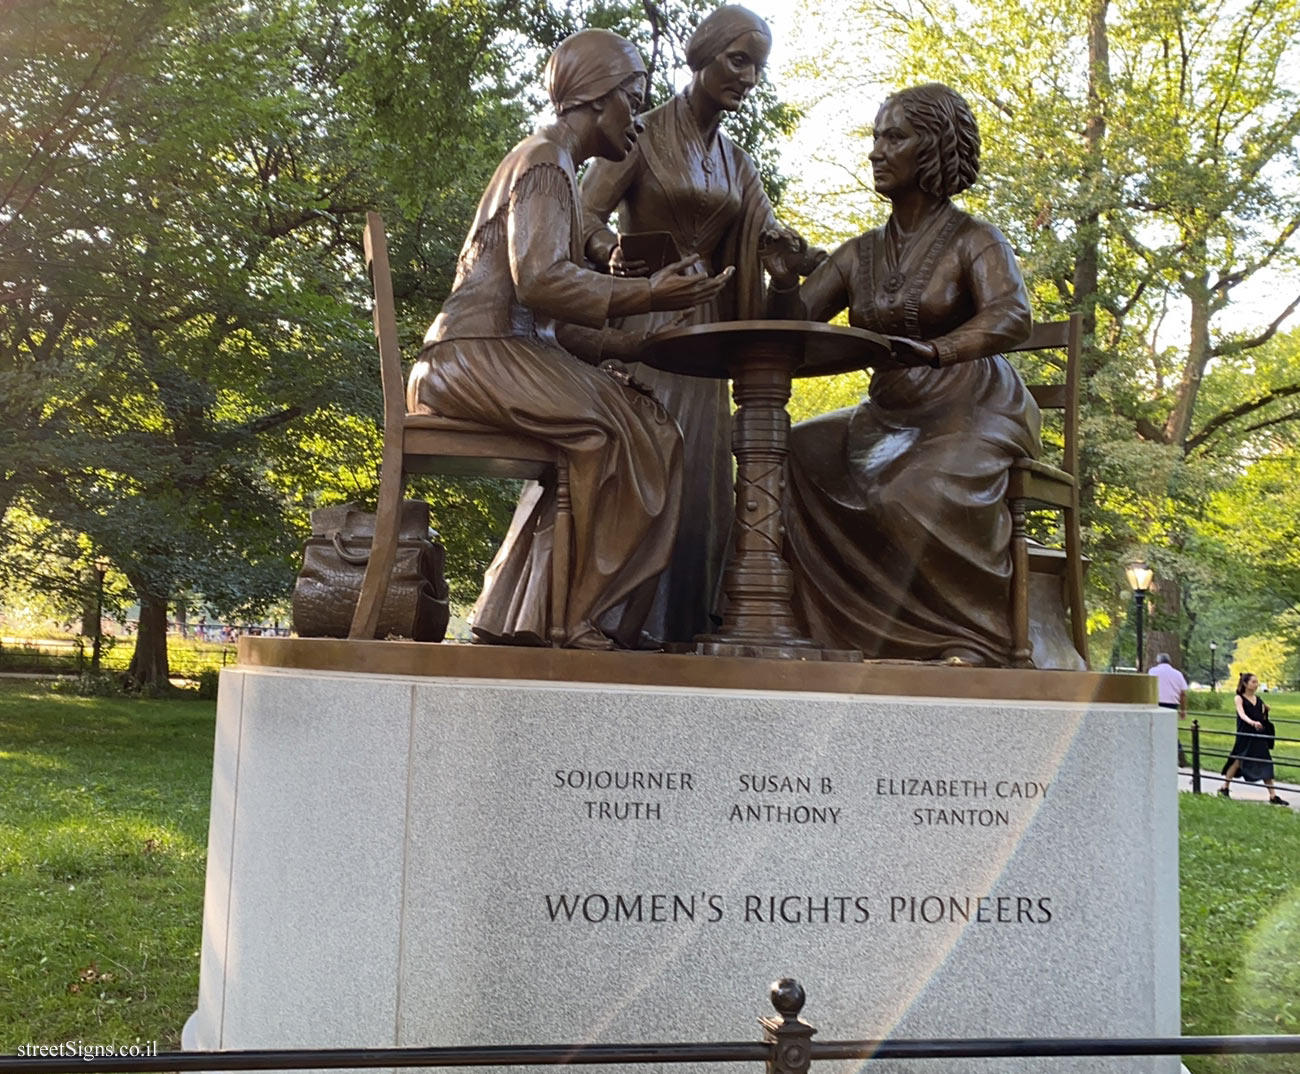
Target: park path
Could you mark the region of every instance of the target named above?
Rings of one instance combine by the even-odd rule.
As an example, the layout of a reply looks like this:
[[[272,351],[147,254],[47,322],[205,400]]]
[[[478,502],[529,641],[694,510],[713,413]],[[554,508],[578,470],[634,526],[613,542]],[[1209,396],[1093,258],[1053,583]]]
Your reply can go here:
[[[1230,795],[1233,800],[1263,804],[1268,804],[1268,792],[1262,783],[1252,784],[1238,780],[1233,782],[1230,788]],[[1222,785],[1222,775],[1216,770],[1201,769],[1201,783],[1202,793],[1215,794]],[[1276,788],[1279,796],[1287,800],[1292,810],[1300,810],[1300,791],[1293,791],[1282,785],[1288,781],[1278,779]],[[1179,769],[1179,791],[1192,792],[1192,773],[1190,769]]]

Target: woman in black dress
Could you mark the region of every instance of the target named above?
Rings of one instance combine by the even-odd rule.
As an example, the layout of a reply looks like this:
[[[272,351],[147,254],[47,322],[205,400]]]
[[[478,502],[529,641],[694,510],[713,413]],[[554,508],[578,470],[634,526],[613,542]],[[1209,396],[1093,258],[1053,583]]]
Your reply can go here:
[[[1237,719],[1236,736],[1229,760],[1222,771],[1226,781],[1218,793],[1225,797],[1230,797],[1229,784],[1238,773],[1248,782],[1264,782],[1269,792],[1269,802],[1276,805],[1288,805],[1287,801],[1276,795],[1273,784],[1274,768],[1270,752],[1275,733],[1273,726],[1268,719],[1268,706],[1255,696],[1260,682],[1255,675],[1244,672],[1240,675],[1235,698]]]

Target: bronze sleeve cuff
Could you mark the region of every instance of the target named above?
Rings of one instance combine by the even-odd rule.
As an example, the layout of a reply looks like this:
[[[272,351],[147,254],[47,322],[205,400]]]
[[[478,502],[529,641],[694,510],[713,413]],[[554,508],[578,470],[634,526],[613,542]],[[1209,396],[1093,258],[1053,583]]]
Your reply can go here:
[[[651,301],[652,294],[650,280],[646,278],[612,278],[611,282],[615,285],[609,306],[609,318],[650,312],[652,308]]]
[[[941,337],[927,341],[936,349],[936,359],[932,364],[932,368],[942,368],[958,363],[956,345],[948,337]]]

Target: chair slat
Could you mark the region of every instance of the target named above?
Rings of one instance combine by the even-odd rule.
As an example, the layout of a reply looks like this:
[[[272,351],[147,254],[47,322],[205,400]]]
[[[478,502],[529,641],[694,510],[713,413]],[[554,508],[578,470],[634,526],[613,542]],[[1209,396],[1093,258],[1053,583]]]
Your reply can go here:
[[[1053,409],[1064,410],[1067,406],[1067,390],[1065,385],[1056,385],[1036,384],[1028,386],[1031,394],[1040,409]]]
[[[469,459],[499,458],[555,465],[557,458],[556,450],[543,442],[512,437],[504,433],[479,435],[434,433],[421,430],[409,430],[404,440],[403,453],[408,461],[414,456],[444,457],[461,455]]]
[[[405,456],[405,473],[410,474],[430,474],[449,477],[464,477],[545,481],[555,472],[554,462],[497,457],[477,457],[458,454],[440,455],[419,455]]]
[[[1058,348],[1065,348],[1069,342],[1069,320],[1034,324],[1029,337],[1023,343],[1005,348],[1007,352],[1014,352]]]

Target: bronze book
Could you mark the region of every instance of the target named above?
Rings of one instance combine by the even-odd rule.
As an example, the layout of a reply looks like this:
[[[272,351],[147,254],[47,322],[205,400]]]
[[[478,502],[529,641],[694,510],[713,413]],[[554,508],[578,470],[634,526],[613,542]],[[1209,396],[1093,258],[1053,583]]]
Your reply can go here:
[[[653,273],[681,259],[681,255],[671,234],[665,231],[652,231],[650,232],[630,233],[621,235],[619,242],[625,262],[636,261],[644,261],[649,271]]]

